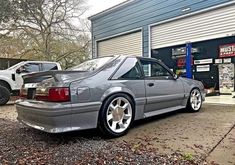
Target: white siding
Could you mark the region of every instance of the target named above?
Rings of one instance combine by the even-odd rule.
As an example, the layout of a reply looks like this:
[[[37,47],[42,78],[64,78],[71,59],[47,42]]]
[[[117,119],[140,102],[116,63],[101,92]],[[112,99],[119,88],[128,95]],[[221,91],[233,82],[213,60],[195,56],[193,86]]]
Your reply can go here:
[[[155,49],[165,47],[182,44],[189,42],[194,42],[206,40],[219,38],[234,35],[235,33],[235,5],[225,7],[221,8],[207,12],[188,17],[177,20],[170,22],[161,24],[151,27],[151,49]]]
[[[119,36],[109,39],[102,41],[97,42],[97,49],[98,57],[114,55],[127,55],[142,56],[142,33],[142,32],[140,31],[136,32]]]

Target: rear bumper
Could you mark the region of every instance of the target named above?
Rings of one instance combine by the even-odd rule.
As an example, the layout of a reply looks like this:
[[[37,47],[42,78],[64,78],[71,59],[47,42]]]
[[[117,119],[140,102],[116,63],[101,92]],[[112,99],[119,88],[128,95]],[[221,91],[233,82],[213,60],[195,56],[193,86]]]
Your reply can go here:
[[[54,103],[36,102],[22,101],[18,101],[16,104],[17,114],[18,112],[18,118],[17,116],[18,121],[28,126],[45,132],[52,133],[60,133],[78,130],[82,130],[86,129],[95,128],[97,127],[98,113],[98,106],[83,106],[83,104],[79,105],[75,107],[71,104],[66,105]]]

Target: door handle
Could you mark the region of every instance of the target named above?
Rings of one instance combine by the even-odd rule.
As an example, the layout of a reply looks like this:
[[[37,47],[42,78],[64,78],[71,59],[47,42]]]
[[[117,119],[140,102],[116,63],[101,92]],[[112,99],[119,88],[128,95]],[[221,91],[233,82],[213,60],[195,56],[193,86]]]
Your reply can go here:
[[[154,85],[154,83],[149,83],[147,84],[149,87],[153,87]]]

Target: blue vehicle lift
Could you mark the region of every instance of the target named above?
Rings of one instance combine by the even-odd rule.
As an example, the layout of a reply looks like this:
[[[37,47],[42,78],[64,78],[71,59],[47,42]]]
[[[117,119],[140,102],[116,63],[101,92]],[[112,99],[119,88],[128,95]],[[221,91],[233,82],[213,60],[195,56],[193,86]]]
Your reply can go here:
[[[191,43],[187,43],[186,46],[186,77],[192,79],[192,64],[191,66],[192,62],[192,57],[191,59],[192,51],[191,53],[192,49],[192,44]]]

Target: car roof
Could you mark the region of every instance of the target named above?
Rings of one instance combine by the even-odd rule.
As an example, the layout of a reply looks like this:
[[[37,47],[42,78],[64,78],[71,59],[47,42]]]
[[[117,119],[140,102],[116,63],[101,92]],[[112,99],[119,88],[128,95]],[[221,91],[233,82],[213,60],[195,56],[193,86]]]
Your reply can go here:
[[[104,57],[100,56],[102,57],[92,58],[94,59],[108,57],[116,57],[124,59],[129,58],[145,59],[148,60],[153,60],[161,62],[159,59],[147,57],[140,56],[134,55],[111,55],[109,56],[102,56]]]
[[[26,63],[30,62],[35,63],[56,63],[58,62],[48,61],[23,61]]]
[[[161,61],[155,58],[148,57],[138,56],[133,55],[129,56],[121,55],[119,56],[123,56],[127,58],[136,58],[140,59],[153,60],[161,62]]]
[[[39,63],[52,64],[60,64],[58,62],[48,61],[23,61],[17,64],[21,64],[34,63]]]

